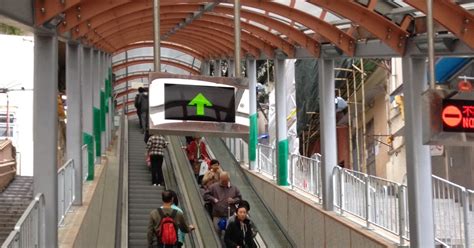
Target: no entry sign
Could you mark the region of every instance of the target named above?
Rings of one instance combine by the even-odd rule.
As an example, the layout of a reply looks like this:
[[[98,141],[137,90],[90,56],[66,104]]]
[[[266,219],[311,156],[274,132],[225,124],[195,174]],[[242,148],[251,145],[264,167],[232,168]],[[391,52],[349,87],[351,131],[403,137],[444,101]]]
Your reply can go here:
[[[443,124],[443,130],[449,132],[474,132],[474,101],[465,100],[449,99],[443,99],[443,107],[441,115],[442,120]]]

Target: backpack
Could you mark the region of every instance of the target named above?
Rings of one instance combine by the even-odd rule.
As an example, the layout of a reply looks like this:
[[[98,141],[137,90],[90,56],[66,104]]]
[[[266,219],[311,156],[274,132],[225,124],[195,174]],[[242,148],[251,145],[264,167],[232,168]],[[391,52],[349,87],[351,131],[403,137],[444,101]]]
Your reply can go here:
[[[175,222],[175,218],[177,213],[177,209],[173,209],[171,216],[167,214],[165,214],[161,208],[158,208],[158,211],[161,217],[161,220],[157,229],[156,230],[156,234],[158,241],[159,244],[168,245],[174,245],[178,242],[177,235],[177,226]]]
[[[140,111],[141,109],[141,95],[143,94],[137,94],[135,97],[134,105],[137,110]]]

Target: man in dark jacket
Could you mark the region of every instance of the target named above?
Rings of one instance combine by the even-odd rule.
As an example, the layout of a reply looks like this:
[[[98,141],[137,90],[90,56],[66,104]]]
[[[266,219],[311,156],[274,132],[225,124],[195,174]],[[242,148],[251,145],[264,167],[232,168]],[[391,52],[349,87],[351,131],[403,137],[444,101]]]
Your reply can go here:
[[[253,239],[254,235],[252,225],[250,221],[247,216],[247,208],[248,204],[239,204],[235,211],[236,215],[234,220],[229,221],[225,234],[224,240],[227,248],[256,248],[257,246]]]
[[[141,109],[142,103],[142,99],[145,92],[144,88],[143,87],[139,87],[138,90],[139,93],[136,96],[134,101],[134,105],[136,109],[136,111],[139,121],[140,128],[143,129],[143,125],[141,116],[142,112],[142,107]]]
[[[228,172],[222,172],[220,175],[219,182],[212,185],[208,188],[204,195],[204,200],[212,203],[212,215],[214,226],[219,237],[221,237],[221,230],[219,226],[219,221],[223,218],[227,219],[231,213],[235,212],[235,206],[234,204],[242,199],[241,194],[238,188],[230,184],[230,178]]]

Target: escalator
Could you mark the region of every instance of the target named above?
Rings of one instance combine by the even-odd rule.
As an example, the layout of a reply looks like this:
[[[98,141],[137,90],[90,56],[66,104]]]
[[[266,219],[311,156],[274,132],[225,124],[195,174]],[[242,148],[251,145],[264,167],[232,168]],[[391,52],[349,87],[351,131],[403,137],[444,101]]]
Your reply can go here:
[[[220,163],[223,170],[227,171],[230,175],[232,184],[238,187],[241,193],[243,198],[249,202],[251,207],[250,212],[251,219],[256,225],[260,235],[264,242],[266,247],[295,247],[294,243],[293,243],[276,220],[271,211],[267,208],[262,200],[253,187],[237,161],[229,151],[223,141],[219,138],[207,137],[206,139],[210,151]]]
[[[150,211],[157,208],[162,205],[161,194],[165,187],[162,186],[155,186],[151,185],[151,174],[145,163],[145,144],[143,139],[143,135],[138,127],[138,121],[129,121],[128,126],[128,174],[128,180],[124,180],[128,186],[128,213],[123,213],[128,215],[127,224],[128,247],[147,247],[147,229]],[[186,157],[182,151],[181,145],[179,139],[175,137],[166,137],[170,143],[164,157],[163,170],[166,188],[174,190],[178,193],[180,203],[180,207],[183,211],[189,223],[195,226],[196,230],[186,236],[185,247],[221,247],[220,242],[212,228],[212,223],[204,210],[199,190],[195,182]]]
[[[166,188],[178,192],[180,207],[184,212],[188,222],[196,227],[195,231],[190,234],[186,235],[185,247],[222,247],[221,243],[214,231],[212,222],[203,206],[204,204],[199,187],[195,179],[188,160],[182,147],[185,143],[184,137],[166,136],[169,143],[164,159],[163,170]],[[128,169],[126,175],[128,175],[127,185],[128,191],[128,206],[127,217],[128,231],[126,237],[128,237],[128,247],[147,247],[147,242],[146,234],[150,211],[162,205],[161,194],[165,187],[151,185],[151,175],[144,162],[145,146],[142,134],[138,127],[138,121],[129,121],[128,128]],[[233,184],[239,188],[245,200],[249,201],[251,208],[250,214],[259,231],[259,247],[295,247],[290,240],[252,187],[242,170],[220,139],[216,138],[208,138],[209,149],[220,162],[224,170],[230,173]]]

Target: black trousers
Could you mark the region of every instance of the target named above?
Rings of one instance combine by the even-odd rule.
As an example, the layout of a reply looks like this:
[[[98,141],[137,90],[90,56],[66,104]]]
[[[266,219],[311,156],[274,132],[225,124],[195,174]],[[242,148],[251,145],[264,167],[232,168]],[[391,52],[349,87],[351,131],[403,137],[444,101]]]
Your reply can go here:
[[[152,180],[152,184],[159,184],[163,185],[164,183],[162,168],[163,160],[163,156],[161,155],[150,155],[151,164]]]
[[[138,117],[140,129],[143,129],[142,119],[141,115],[141,111],[137,111],[136,113]]]

